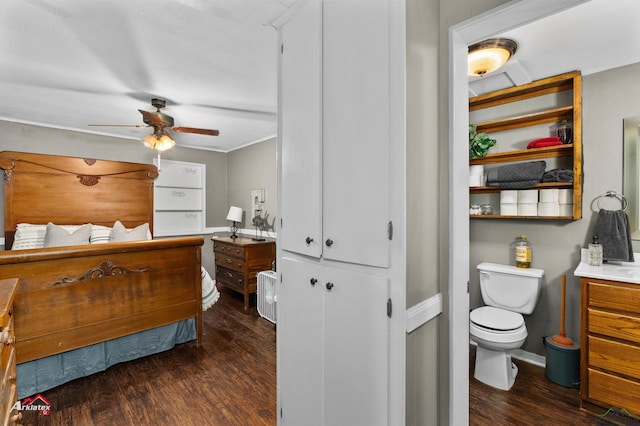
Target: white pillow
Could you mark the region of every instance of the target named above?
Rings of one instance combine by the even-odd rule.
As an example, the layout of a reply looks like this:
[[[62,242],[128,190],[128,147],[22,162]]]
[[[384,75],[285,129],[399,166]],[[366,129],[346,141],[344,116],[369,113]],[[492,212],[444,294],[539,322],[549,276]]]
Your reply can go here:
[[[110,242],[122,242],[135,241],[146,240],[151,239],[150,234],[149,228],[149,224],[147,223],[137,226],[136,228],[130,229],[125,228],[123,224],[119,221],[116,221],[111,231],[110,236]]]
[[[91,235],[89,240],[90,244],[101,244],[110,242],[110,238],[111,228],[104,226],[91,224]]]
[[[11,249],[14,250],[28,249],[43,248],[47,225],[40,225],[24,223],[21,223],[16,226],[16,231]]]
[[[49,222],[46,226],[46,230],[44,242],[44,247],[52,247],[69,246],[89,244],[89,241],[91,233],[91,225],[87,224],[79,226],[59,226]]]

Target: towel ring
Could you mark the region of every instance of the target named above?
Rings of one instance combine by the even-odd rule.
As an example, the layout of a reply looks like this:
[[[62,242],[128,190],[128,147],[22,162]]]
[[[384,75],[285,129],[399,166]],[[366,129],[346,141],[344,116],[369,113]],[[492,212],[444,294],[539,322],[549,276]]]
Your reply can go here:
[[[604,194],[598,197],[597,200],[597,206],[599,211],[601,209],[600,202],[603,197],[613,197],[619,199],[622,204],[622,210],[625,212],[628,206],[628,202],[624,195],[615,191],[611,190],[609,190]]]

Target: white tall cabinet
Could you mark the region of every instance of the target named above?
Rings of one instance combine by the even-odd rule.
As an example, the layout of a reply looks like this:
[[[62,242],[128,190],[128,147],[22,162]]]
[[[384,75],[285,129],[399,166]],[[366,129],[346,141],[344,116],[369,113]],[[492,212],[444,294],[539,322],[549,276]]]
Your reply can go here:
[[[403,216],[393,207],[394,191],[403,191],[392,183],[393,158],[403,154],[404,139],[392,137],[391,105],[392,71],[390,42],[393,25],[390,10],[393,0],[308,0],[280,25],[280,81],[278,153],[279,161],[278,185],[279,189],[278,272],[278,422],[282,425],[381,425],[402,423],[403,415],[391,399],[402,401],[404,377],[394,386],[390,377],[399,371],[397,351],[389,350],[392,342],[403,342],[403,328],[398,326],[400,316],[404,315],[404,299],[393,296],[403,284],[396,279],[398,270],[405,265],[392,253],[402,235],[394,234],[403,227]]]

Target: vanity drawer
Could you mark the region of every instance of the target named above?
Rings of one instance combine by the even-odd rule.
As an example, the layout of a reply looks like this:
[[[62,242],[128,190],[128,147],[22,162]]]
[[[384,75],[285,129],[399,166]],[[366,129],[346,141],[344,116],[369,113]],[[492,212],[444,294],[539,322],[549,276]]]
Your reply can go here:
[[[588,398],[602,402],[612,407],[618,408],[622,407],[635,414],[640,413],[640,383],[595,370],[588,369]]]
[[[594,336],[588,336],[589,354],[589,365],[595,367],[633,378],[640,379],[640,347],[617,341],[614,341]]]
[[[629,312],[640,314],[640,285],[636,284],[620,283],[613,283],[590,280],[588,283],[588,290],[589,298],[588,302],[590,307],[597,307]]]
[[[625,340],[637,343],[640,343],[640,318],[636,316],[618,312],[609,312],[590,308],[588,311],[588,328],[590,334],[598,334]]]

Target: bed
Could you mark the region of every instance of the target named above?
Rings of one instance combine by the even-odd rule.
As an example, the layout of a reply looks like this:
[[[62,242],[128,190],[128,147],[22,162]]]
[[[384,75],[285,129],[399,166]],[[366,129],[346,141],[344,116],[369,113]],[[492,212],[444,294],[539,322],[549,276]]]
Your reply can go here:
[[[114,364],[170,349],[177,344],[194,340],[200,345],[202,338],[202,278],[209,275],[201,267],[202,236],[158,239],[147,239],[153,233],[153,183],[158,171],[154,165],[5,151],[0,153],[0,166],[4,171],[4,210],[5,251],[0,252],[0,278],[20,278],[14,304],[14,324],[19,398],[39,393],[75,378],[101,371]],[[34,229],[46,228],[45,247],[34,239]],[[90,228],[89,241],[84,240],[87,224]],[[76,235],[83,234],[80,240],[73,241]],[[61,240],[53,237],[60,231]],[[147,238],[139,238],[144,230]]]

